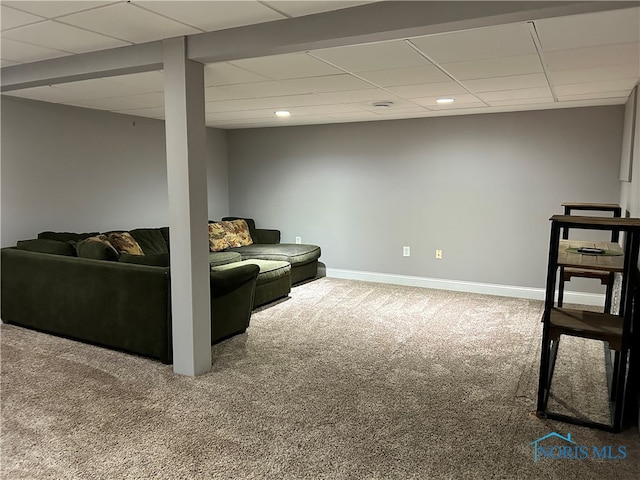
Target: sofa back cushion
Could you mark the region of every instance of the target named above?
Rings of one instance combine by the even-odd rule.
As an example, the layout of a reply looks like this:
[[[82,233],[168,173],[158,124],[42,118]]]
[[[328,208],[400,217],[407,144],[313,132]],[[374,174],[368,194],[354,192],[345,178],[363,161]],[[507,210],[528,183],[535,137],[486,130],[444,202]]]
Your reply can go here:
[[[46,231],[38,234],[37,238],[40,239],[54,240],[64,242],[70,242],[68,241],[77,242],[99,234],[99,232],[84,233],[60,232]]]
[[[109,241],[105,235],[98,235],[79,241],[76,246],[76,249],[78,257],[101,260],[118,261],[119,253]]]
[[[165,254],[169,252],[168,245],[161,228],[138,228],[130,231],[131,236],[136,240],[145,255],[161,254]],[[168,234],[168,228],[166,228],[167,232]]]
[[[136,264],[141,265],[155,266],[162,267],[170,267],[170,260],[169,253],[148,254],[142,255],[133,255],[124,253],[120,255],[119,262]]]
[[[76,249],[72,243],[47,239],[35,239],[18,241],[16,247],[17,249],[50,254],[68,256],[76,256]]]

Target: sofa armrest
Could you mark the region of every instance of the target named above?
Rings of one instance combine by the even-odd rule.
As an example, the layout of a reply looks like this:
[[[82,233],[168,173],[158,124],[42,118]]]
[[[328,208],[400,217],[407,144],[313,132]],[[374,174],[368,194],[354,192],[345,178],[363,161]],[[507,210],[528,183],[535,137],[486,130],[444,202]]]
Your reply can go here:
[[[280,243],[281,235],[280,230],[272,229],[255,229],[256,237],[254,240],[254,243],[261,244],[276,244]]]
[[[258,265],[242,265],[227,270],[210,272],[211,300],[211,340],[212,344],[234,335],[244,332],[249,326],[255,291],[255,287],[259,269]]]

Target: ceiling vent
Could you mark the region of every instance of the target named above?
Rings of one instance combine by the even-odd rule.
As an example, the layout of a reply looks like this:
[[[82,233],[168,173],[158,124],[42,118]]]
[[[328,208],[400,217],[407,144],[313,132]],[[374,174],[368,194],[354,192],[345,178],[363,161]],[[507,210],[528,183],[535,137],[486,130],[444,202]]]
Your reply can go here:
[[[378,101],[372,103],[372,106],[378,108],[388,108],[392,107],[393,103],[394,102],[388,101]]]

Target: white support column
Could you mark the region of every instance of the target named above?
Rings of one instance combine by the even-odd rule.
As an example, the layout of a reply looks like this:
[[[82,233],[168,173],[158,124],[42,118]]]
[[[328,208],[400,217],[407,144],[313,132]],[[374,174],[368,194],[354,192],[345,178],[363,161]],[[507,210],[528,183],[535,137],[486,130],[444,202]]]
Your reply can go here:
[[[208,252],[208,221],[206,151],[206,132],[204,112],[204,72],[202,64],[186,59],[186,38],[180,37],[163,40],[164,73],[165,77],[165,116],[169,209],[171,265],[171,289],[174,372],[194,376],[210,371],[211,366],[210,292]]]

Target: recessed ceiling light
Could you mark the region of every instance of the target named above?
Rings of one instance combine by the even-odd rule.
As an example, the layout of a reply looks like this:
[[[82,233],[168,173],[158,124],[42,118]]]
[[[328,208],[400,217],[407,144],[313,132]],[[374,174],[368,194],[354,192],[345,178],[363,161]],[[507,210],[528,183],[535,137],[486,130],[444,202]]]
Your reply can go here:
[[[289,111],[281,110],[277,111],[276,110],[275,114],[277,117],[284,118],[288,117],[292,114]]]
[[[441,104],[449,104],[454,102],[456,100],[452,98],[440,98],[436,100],[436,103]]]
[[[378,102],[373,102],[372,105],[373,107],[382,108],[390,108],[393,104],[393,102],[389,101],[376,101]]]

